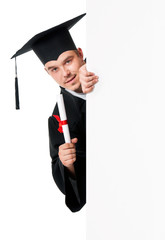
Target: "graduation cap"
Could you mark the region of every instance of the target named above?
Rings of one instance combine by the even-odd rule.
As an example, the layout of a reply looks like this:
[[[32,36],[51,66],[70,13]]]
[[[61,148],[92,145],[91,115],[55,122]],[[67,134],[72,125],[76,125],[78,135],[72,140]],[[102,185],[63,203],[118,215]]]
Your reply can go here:
[[[82,18],[87,14],[83,14],[81,15],[54,27],[40,33],[31,38],[25,45],[14,54],[10,59],[15,58],[15,71],[16,75],[15,80],[15,89],[16,105],[16,109],[19,109],[19,96],[18,87],[17,70],[16,57],[25,53],[31,50],[33,50],[44,65],[49,61],[58,59],[59,55],[66,51],[72,50],[76,50],[77,49],[75,44],[69,32],[70,29]]]

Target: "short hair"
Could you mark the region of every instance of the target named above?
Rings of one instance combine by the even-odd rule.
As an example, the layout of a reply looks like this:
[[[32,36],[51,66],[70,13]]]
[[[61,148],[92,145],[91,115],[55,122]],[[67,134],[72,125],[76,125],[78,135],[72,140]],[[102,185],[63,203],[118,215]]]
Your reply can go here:
[[[77,49],[75,50],[74,51],[79,58],[80,56],[79,51]]]

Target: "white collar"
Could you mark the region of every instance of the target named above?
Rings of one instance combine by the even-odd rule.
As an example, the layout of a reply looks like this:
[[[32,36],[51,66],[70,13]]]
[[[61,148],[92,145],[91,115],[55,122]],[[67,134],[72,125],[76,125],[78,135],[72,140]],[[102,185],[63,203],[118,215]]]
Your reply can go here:
[[[86,100],[86,94],[82,93],[78,93],[74,91],[68,89],[64,89],[73,95],[80,98],[84,100]]]

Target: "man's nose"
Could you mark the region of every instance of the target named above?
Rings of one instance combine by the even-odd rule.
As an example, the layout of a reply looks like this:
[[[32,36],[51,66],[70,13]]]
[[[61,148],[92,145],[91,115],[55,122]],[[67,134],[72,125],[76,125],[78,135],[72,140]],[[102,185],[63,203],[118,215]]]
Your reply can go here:
[[[63,68],[63,75],[64,77],[68,77],[70,74],[70,70],[67,68]]]

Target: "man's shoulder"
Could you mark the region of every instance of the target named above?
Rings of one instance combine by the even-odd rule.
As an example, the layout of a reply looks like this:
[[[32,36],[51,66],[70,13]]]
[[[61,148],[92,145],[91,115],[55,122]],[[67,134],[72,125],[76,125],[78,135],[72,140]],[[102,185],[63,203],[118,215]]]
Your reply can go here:
[[[61,94],[63,94],[64,101],[66,112],[68,116],[68,117],[75,115],[75,118],[77,114],[79,115],[82,111],[84,112],[86,108],[86,101],[80,98],[73,95],[65,89],[61,87],[60,86],[61,90]],[[57,103],[56,103],[52,113],[52,117],[54,115],[59,115],[59,112]]]

